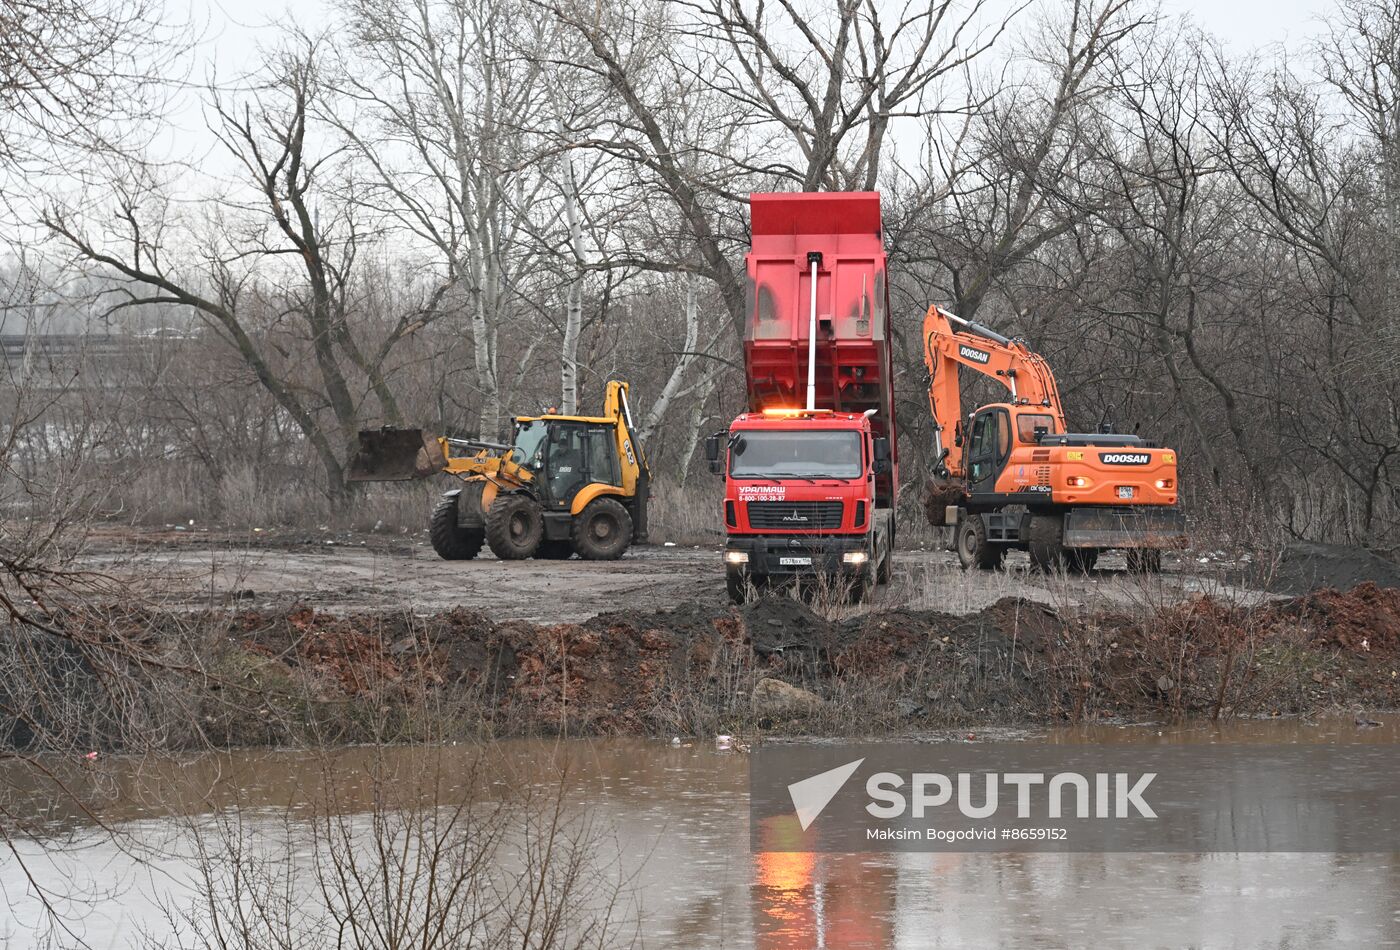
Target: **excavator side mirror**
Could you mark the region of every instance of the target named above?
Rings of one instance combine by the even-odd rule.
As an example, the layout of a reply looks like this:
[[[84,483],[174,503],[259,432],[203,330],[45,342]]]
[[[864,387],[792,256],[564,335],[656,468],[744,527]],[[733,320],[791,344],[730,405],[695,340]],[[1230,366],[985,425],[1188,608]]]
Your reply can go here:
[[[954,431],[954,446],[961,447],[964,441],[964,421],[960,419],[956,423]]]
[[[722,434],[717,433],[705,437],[705,454],[711,473],[718,474],[723,474],[723,462],[721,458]]]

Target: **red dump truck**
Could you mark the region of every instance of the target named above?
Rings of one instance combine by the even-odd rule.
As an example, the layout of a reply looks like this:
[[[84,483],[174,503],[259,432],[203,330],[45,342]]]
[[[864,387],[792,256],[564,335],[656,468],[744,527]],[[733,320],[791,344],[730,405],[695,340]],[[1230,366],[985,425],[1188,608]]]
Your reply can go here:
[[[727,535],[724,557],[729,595],[737,602],[762,583],[805,575],[840,579],[858,600],[891,576],[897,471],[889,305],[878,193],[752,194],[751,198],[751,249],[746,258],[749,291],[745,343],[748,410],[705,443],[711,469],[727,478],[723,514]]]

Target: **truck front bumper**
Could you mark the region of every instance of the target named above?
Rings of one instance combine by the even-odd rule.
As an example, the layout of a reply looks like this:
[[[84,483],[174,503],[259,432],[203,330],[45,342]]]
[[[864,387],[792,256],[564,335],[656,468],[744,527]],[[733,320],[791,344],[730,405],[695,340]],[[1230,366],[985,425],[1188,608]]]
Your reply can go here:
[[[1176,508],[1160,506],[1103,508],[1076,508],[1064,515],[1063,546],[1074,548],[1132,548],[1163,549],[1184,547],[1186,543],[1186,525],[1184,512]]]
[[[753,579],[783,578],[815,573],[859,575],[871,568],[869,535],[838,535],[810,538],[747,536],[731,536],[727,540],[724,556],[727,571],[747,576]]]

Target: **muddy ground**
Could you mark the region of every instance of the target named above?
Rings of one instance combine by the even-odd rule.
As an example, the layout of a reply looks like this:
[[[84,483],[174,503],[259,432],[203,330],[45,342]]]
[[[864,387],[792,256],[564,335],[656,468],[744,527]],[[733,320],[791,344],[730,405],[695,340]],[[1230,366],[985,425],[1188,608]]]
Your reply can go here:
[[[688,605],[718,607],[727,603],[718,547],[638,546],[618,562],[547,561],[500,562],[486,552],[476,561],[443,562],[422,539],[367,535],[293,534],[273,536],[200,531],[111,531],[94,535],[82,564],[116,576],[153,604],[197,608],[237,603],[266,610],[302,606],[342,613],[406,608],[423,614],[462,607],[498,618],[548,623],[579,622],[611,609],[656,610]],[[895,608],[933,610],[960,615],[978,612],[1009,596],[1065,609],[1131,609],[1143,604],[1179,601],[1202,593],[1239,603],[1255,603],[1267,596],[1269,566],[1207,553],[1168,557],[1163,575],[1147,579],[1127,573],[1121,554],[1106,554],[1092,574],[1051,577],[1032,571],[1024,553],[1012,552],[1005,572],[962,571],[952,553],[925,547],[899,551],[894,582],[861,607],[839,609],[843,616]]]

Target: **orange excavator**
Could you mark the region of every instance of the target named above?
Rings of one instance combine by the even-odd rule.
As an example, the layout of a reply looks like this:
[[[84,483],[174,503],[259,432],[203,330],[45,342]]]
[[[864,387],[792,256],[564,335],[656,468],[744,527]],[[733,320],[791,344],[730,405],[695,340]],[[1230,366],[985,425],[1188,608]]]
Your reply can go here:
[[[1162,550],[1185,545],[1185,519],[1177,504],[1177,453],[1128,434],[1068,432],[1056,381],[1046,361],[1025,343],[933,306],[928,310],[923,325],[924,354],[929,376],[929,403],[934,422],[935,469],[928,510],[931,523],[955,527],[954,544],[963,568],[997,569],[1010,549],[1024,549],[1041,570],[1091,570],[1102,550],[1124,549],[1130,571],[1160,571]],[[965,366],[996,381],[1009,391],[1009,402],[983,405],[963,419],[958,371]]]

